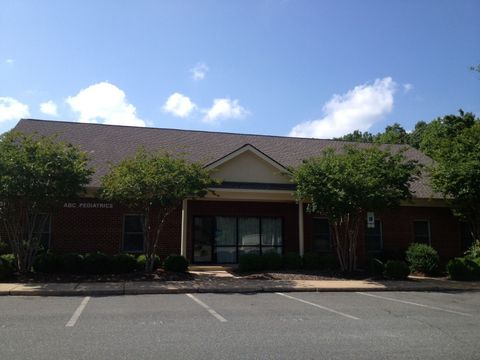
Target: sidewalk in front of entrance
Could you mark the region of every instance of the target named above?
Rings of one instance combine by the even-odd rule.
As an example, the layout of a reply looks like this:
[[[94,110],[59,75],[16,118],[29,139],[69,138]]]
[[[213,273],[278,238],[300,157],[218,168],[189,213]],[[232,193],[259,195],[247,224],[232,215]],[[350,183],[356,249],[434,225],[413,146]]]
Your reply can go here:
[[[366,291],[448,291],[452,292],[471,291],[480,291],[480,282],[460,282],[443,279],[421,278],[412,277],[406,281],[370,280],[258,280],[221,277],[205,280],[175,281],[134,281],[112,282],[62,283],[0,283],[0,295],[25,296],[101,296],[124,295],[198,293],[249,293],[272,292],[343,292]]]

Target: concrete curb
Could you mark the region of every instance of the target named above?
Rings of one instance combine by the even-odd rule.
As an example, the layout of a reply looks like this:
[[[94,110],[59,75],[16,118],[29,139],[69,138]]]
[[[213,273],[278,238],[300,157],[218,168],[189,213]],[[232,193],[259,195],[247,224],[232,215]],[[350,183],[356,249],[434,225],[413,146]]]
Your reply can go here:
[[[173,285],[153,284],[153,287],[136,287],[129,284],[121,283],[117,283],[114,288],[102,287],[100,283],[93,283],[86,286],[83,284],[77,284],[70,289],[38,288],[29,288],[23,285],[13,284],[11,289],[4,290],[0,290],[0,296],[99,296],[139,295],[148,294],[175,294],[198,293],[215,293],[228,294],[241,293],[245,294],[260,293],[291,292],[383,292],[400,291],[439,292],[473,292],[480,291],[478,288],[466,286],[462,288],[443,286],[418,286],[360,287],[311,287],[274,285],[258,286],[230,287],[217,287],[213,286],[203,287],[195,287],[190,286],[176,287]]]

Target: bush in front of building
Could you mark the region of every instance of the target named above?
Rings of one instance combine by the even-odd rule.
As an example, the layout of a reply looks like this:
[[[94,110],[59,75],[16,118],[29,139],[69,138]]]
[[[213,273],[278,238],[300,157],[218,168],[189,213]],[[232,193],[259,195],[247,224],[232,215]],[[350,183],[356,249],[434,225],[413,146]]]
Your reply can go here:
[[[83,271],[88,274],[93,274],[97,275],[102,274],[109,274],[112,270],[111,261],[111,257],[105,254],[100,252],[94,253],[89,253],[84,256],[83,267]]]
[[[475,280],[480,280],[480,258],[472,259],[466,257],[464,258],[455,258],[450,260],[447,264],[447,272],[449,276],[452,280],[460,280],[464,281]]]
[[[396,280],[403,280],[407,279],[409,274],[410,274],[410,269],[407,263],[403,261],[395,260],[388,260],[385,264],[385,268],[384,275],[388,278]]]
[[[13,254],[3,254],[5,255],[0,255],[0,280],[4,280],[8,279],[13,276],[15,270],[14,263],[14,258]]]
[[[55,273],[59,272],[62,266],[62,261],[60,256],[56,254],[49,252],[43,252],[36,255],[33,265],[33,271],[39,273]]]
[[[369,272],[373,275],[377,277],[382,277],[385,271],[385,266],[384,262],[380,259],[375,257],[371,257],[369,260]]]
[[[242,272],[250,272],[259,271],[263,270],[264,266],[262,257],[260,255],[256,254],[244,254],[239,257],[238,269]]]
[[[282,265],[282,256],[276,252],[274,251],[269,251],[262,255],[261,258],[262,264],[264,269],[267,270],[277,270],[281,269]]]
[[[410,266],[410,270],[414,272],[419,272],[431,275],[437,273],[439,267],[440,259],[437,251],[431,246],[426,244],[416,243],[412,243],[408,248],[406,252],[406,259]]]
[[[134,272],[137,268],[138,264],[137,263],[137,259],[131,254],[122,253],[114,255],[111,259],[111,268],[113,273],[118,274],[129,273]]]
[[[303,265],[303,260],[301,256],[297,253],[293,252],[286,252],[282,257],[282,267],[285,269],[292,270],[301,269]]]
[[[140,271],[145,271],[146,260],[146,256],[143,254],[141,255],[140,255],[136,258],[137,264],[137,270]],[[153,266],[152,271],[154,271],[160,267],[162,263],[160,257],[156,255],[155,257]]]
[[[62,272],[70,274],[78,274],[83,272],[83,268],[84,258],[83,256],[77,253],[69,253],[61,255],[60,256],[60,267],[59,271]]]
[[[164,261],[163,266],[166,271],[181,272],[186,272],[188,269],[188,265],[189,265],[188,261],[184,256],[178,255],[169,255]]]
[[[303,259],[303,267],[308,270],[317,270],[321,269],[320,256],[320,254],[311,252],[308,252],[304,254]]]

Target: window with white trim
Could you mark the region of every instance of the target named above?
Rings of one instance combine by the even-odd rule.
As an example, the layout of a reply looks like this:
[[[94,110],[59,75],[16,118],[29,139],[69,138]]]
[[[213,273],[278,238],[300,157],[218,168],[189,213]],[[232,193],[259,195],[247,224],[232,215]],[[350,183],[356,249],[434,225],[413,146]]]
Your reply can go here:
[[[124,215],[124,224],[123,247],[123,251],[128,252],[142,252],[144,248],[144,238],[143,227],[144,215],[131,214],[133,215]]]
[[[419,243],[430,244],[431,242],[431,235],[430,222],[426,220],[418,220],[414,221],[414,241],[415,243]]]

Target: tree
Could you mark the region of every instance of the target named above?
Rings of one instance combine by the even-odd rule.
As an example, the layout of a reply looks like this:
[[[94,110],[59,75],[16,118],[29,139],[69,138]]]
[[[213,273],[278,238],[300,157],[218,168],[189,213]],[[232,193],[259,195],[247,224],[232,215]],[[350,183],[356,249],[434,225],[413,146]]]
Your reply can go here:
[[[464,128],[457,136],[450,138],[444,139],[441,146],[436,150],[436,162],[431,172],[431,179],[432,187],[437,191],[442,193],[450,204],[455,214],[470,223],[474,240],[480,240],[480,122],[477,120],[473,126]]]
[[[85,190],[85,186],[89,183],[93,170],[88,167],[88,158],[86,153],[81,151],[75,146],[58,141],[55,137],[47,137],[36,135],[28,135],[17,132],[9,132],[0,136],[0,222],[15,258],[17,268],[22,273],[30,271],[36,254],[40,247],[40,234],[50,213],[54,211],[59,204],[76,197]]]
[[[165,222],[168,216],[181,205],[182,201],[187,198],[196,198],[205,196],[209,186],[215,183],[211,178],[208,171],[200,164],[187,162],[184,158],[176,158],[166,153],[149,153],[144,149],[139,149],[133,158],[126,159],[111,167],[110,172],[102,178],[101,197],[107,200],[123,203],[142,211],[144,217],[142,223],[144,238],[144,248],[146,259],[145,271],[152,271],[159,238]]]
[[[466,113],[460,109],[459,111],[459,115],[450,114],[436,119],[427,124],[427,125],[423,131],[419,146],[422,151],[434,159],[438,157],[443,148],[448,145],[449,140],[454,138],[460,134],[465,129],[472,127],[478,121],[473,113],[467,112]]]
[[[393,123],[395,124],[387,126],[384,133],[380,133],[375,137],[375,142],[382,144],[408,144],[408,134],[402,126],[398,123]]]
[[[336,140],[341,140],[355,142],[361,142],[372,143],[374,140],[374,135],[369,132],[363,132],[359,130],[356,130],[351,133],[345,135],[339,138],[336,138]]]
[[[388,150],[383,150],[378,146],[371,146],[366,149],[347,145],[342,153],[337,153],[332,149],[326,149],[320,157],[307,160],[297,169],[293,169],[294,179],[297,185],[296,195],[297,199],[307,202],[307,210],[312,213],[320,213],[328,218],[334,232],[335,247],[342,271],[351,271],[356,269],[357,255],[357,240],[361,224],[365,219],[367,211],[379,211],[399,205],[400,201],[411,197],[410,185],[419,174],[419,167],[416,161],[406,159],[402,151],[393,154]]]

